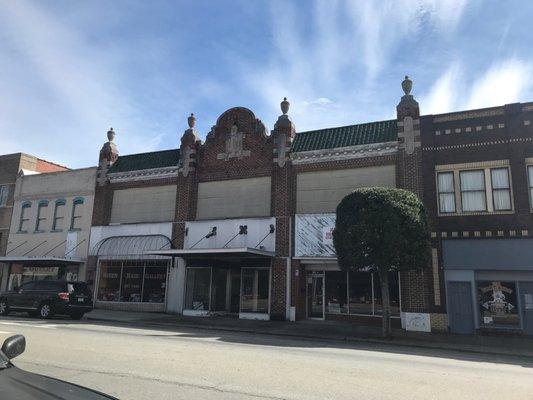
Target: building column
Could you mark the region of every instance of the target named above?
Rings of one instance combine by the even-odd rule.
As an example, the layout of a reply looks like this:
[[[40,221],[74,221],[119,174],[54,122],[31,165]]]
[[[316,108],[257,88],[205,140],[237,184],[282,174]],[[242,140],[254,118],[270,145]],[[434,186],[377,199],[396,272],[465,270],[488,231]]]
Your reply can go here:
[[[421,134],[420,127],[420,115],[419,104],[410,93],[412,88],[412,81],[406,76],[402,84],[402,88],[405,94],[397,106],[398,148],[398,153],[396,166],[397,182],[397,187],[414,192],[422,201],[423,195]],[[431,269],[427,268],[420,270],[402,271],[400,275],[402,309],[403,313],[424,313],[429,320],[430,305],[429,298],[431,291],[430,287]]]
[[[272,263],[272,277],[270,313],[271,319],[284,320],[290,319],[291,299],[291,290],[292,250],[294,203],[294,175],[291,161],[289,155],[291,144],[295,134],[295,127],[288,115],[290,103],[285,98],[281,103],[282,114],[278,119],[272,132],[272,137],[274,142],[273,151],[273,162],[271,187],[272,205],[270,214],[276,218],[276,256]]]

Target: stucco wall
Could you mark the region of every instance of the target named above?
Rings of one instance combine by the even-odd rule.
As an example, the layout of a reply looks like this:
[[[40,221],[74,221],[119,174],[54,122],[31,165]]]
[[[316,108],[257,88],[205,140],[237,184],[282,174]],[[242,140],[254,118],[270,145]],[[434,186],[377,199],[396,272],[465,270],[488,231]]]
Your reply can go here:
[[[39,256],[86,259],[88,250],[90,230],[93,209],[96,168],[82,169],[18,177],[16,185],[13,212],[9,237],[8,251],[10,256]],[[79,222],[80,229],[70,230],[74,199],[82,199],[84,203],[80,207],[81,220]],[[54,213],[57,200],[65,200],[63,219],[61,229],[53,230]],[[30,203],[27,215],[29,220],[25,232],[19,232],[19,228],[22,204]],[[48,206],[41,209],[41,217],[44,218],[39,227],[39,231],[35,231],[38,208],[38,204],[42,201],[48,201]],[[80,279],[84,279],[82,266]]]
[[[270,216],[271,194],[271,177],[260,177],[256,178],[240,179],[198,183],[198,198],[197,219],[237,218],[244,217]]]
[[[140,188],[134,188],[115,190],[113,194],[113,203],[111,211],[111,223],[126,223],[153,222],[172,221],[174,218],[177,185],[167,185],[165,186],[156,186]]]
[[[396,187],[396,173],[394,165],[387,165],[353,169],[342,169],[336,170],[298,173],[297,178],[297,198],[296,213],[322,213],[335,212],[337,206],[340,201],[355,188],[376,186],[387,187]]]

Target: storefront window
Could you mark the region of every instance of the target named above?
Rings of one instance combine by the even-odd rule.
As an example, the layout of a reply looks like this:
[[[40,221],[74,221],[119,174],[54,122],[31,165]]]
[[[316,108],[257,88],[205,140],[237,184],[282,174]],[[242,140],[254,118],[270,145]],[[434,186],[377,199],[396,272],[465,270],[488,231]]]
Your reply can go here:
[[[389,272],[389,297],[391,316],[400,316],[400,310],[399,277],[398,272]],[[381,286],[378,273],[373,273],[374,295],[374,314],[382,314],[382,297]]]
[[[187,268],[186,303],[185,305],[187,309],[196,310],[203,310],[208,311],[210,305],[209,303],[210,295],[211,268]]]
[[[327,271],[325,279],[325,303],[326,313],[337,314],[344,314],[348,312],[347,301],[347,276],[346,272],[336,271]]]
[[[159,266],[146,266],[145,271],[144,277],[143,296],[143,302],[154,303],[162,303],[164,302],[166,287],[166,276],[167,268]]]
[[[163,303],[165,298],[167,266],[167,261],[141,261],[136,265],[129,262],[115,261],[113,262],[101,262],[100,269],[100,273],[97,298],[101,301]]]
[[[519,325],[520,321],[518,313],[516,286],[516,282],[494,281],[476,281],[481,322],[482,326],[500,326],[515,327]]]
[[[128,266],[124,265],[122,272],[122,283],[120,301],[125,302],[141,302],[143,277],[143,267],[133,266]]]
[[[102,263],[100,267],[100,274],[98,294],[98,300],[105,301],[119,301],[120,286],[121,276],[121,267],[119,266],[107,265]]]
[[[242,284],[241,307],[241,312],[268,313],[269,291],[269,269],[242,268]]]
[[[373,313],[372,296],[372,277],[371,273],[365,272],[350,272],[348,276],[349,280],[349,310],[350,314],[367,314],[371,315]]]

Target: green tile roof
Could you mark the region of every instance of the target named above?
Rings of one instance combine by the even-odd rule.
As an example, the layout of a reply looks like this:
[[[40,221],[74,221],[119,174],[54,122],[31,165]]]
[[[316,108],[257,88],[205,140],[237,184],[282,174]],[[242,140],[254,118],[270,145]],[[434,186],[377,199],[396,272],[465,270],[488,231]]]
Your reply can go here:
[[[132,171],[177,166],[179,161],[179,149],[174,149],[170,150],[167,150],[136,154],[121,156],[118,157],[118,159],[109,170],[110,173]]]
[[[361,124],[311,131],[297,133],[292,148],[292,152],[300,152],[345,147],[393,141],[397,140],[397,120],[388,120]]]

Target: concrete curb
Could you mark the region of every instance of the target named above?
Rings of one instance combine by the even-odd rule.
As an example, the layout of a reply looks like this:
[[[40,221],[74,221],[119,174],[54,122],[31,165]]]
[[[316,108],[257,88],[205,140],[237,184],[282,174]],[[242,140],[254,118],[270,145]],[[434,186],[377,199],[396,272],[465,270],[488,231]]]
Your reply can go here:
[[[111,322],[122,325],[129,326],[168,328],[177,329],[182,328],[239,333],[284,337],[299,338],[309,340],[323,340],[348,343],[363,343],[414,348],[450,351],[465,353],[527,358],[533,359],[533,352],[527,351],[520,349],[498,348],[486,346],[448,344],[449,343],[438,342],[432,343],[420,341],[407,341],[395,338],[389,340],[372,337],[354,336],[338,336],[316,335],[286,332],[270,332],[262,330],[242,328],[238,327],[223,327],[214,325],[192,324],[188,323],[170,324],[158,322],[142,321],[120,321],[102,318],[86,316],[86,320],[105,322]]]

